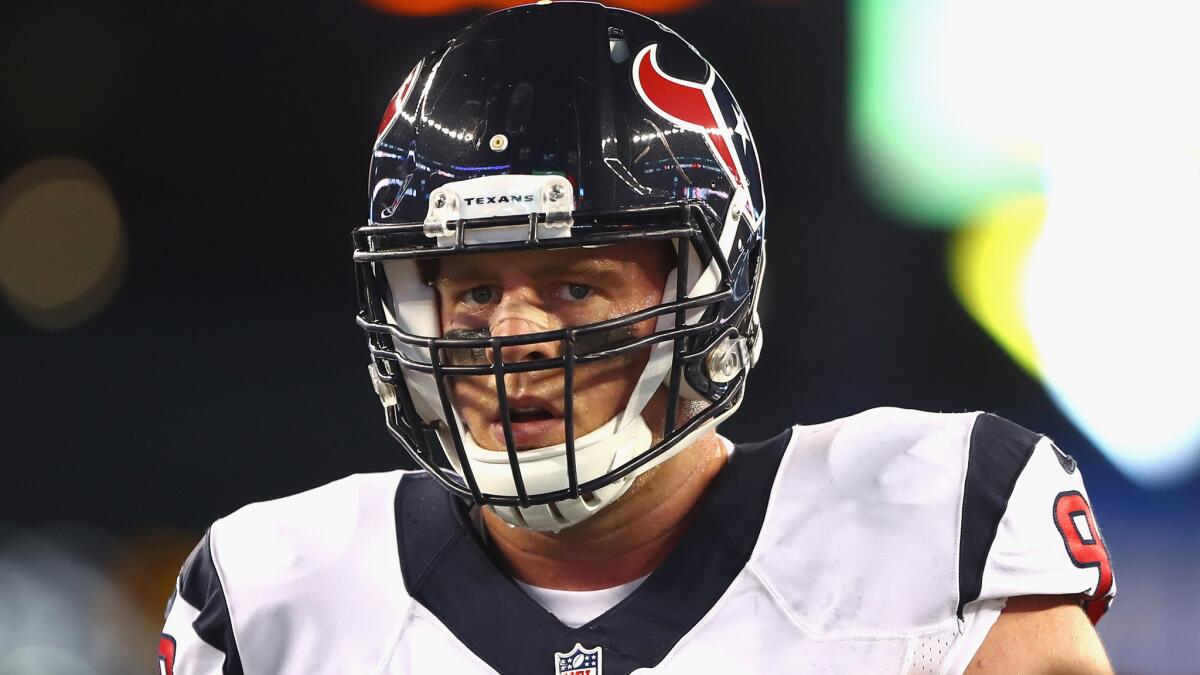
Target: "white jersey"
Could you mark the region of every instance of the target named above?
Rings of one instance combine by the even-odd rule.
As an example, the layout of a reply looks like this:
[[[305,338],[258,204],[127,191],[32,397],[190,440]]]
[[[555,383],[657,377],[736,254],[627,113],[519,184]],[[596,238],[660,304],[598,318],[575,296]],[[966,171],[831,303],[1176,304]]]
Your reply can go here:
[[[691,527],[661,566],[619,604],[578,628],[564,625],[512,582],[473,526],[466,505],[419,471],[354,476],[293,497],[252,505],[216,522],[184,565],[160,643],[160,671],[167,675],[230,674],[386,674],[417,673],[571,675],[738,673],[961,673],[1010,596],[1075,593],[1095,621],[1115,592],[1111,568],[1075,463],[1045,438],[987,413],[938,414],[886,408],[815,426],[797,426],[771,441],[738,446],[710,488]]]

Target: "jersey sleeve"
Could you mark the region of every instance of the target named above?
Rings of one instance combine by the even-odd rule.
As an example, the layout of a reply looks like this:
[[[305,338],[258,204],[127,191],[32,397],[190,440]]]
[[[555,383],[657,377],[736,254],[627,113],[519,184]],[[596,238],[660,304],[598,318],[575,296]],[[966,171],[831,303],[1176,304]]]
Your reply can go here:
[[[225,593],[212,553],[211,530],[204,537],[188,557],[181,570],[174,593],[168,603],[165,624],[160,636],[158,655],[158,671],[160,675],[244,675],[234,635]]]
[[[1111,561],[1094,516],[1083,480],[1075,461],[1050,440],[994,415],[983,414],[978,417],[972,432],[964,489],[960,549],[960,617],[966,603],[1029,595],[1077,595],[1093,624],[1105,613],[1116,591]]]

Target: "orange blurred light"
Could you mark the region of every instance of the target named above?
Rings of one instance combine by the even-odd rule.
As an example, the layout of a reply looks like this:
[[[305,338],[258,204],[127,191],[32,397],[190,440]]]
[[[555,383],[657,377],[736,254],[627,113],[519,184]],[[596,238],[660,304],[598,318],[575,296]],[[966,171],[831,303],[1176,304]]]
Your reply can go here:
[[[139,612],[141,617],[148,626],[161,626],[164,608],[175,587],[176,578],[186,558],[202,535],[201,533],[166,531],[144,531],[123,542],[118,551],[109,564],[108,577]]]
[[[67,156],[38,159],[16,170],[0,184],[0,299],[30,324],[47,331],[63,331],[74,327],[98,315],[113,299],[123,280],[127,252],[125,228],[112,192],[99,172],[85,161]]]
[[[365,4],[381,11],[411,16],[431,16],[453,14],[475,9],[494,10],[529,4],[529,0],[363,0]],[[708,0],[609,0],[608,5],[647,14],[668,14],[684,11],[705,4]]]

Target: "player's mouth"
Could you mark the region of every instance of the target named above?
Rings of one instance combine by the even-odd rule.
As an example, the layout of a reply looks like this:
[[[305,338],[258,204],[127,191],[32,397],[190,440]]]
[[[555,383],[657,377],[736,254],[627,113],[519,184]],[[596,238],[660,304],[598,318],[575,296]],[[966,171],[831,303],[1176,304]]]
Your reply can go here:
[[[514,445],[520,450],[547,446],[563,442],[565,425],[563,417],[548,405],[523,401],[517,402],[510,401],[509,416]],[[491,430],[501,449],[505,447],[504,427],[498,415],[491,423]]]

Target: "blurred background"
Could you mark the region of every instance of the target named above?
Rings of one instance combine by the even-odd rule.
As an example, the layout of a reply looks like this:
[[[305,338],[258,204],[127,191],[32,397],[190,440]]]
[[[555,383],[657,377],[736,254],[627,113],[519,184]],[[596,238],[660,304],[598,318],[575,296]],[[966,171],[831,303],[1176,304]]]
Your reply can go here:
[[[349,231],[367,216],[366,168],[380,114],[416,59],[484,11],[515,3],[477,0],[332,0],[298,3],[97,3],[41,0],[5,3],[0,13],[0,543],[0,674],[149,672],[164,605],[181,561],[211,521],[249,502],[284,496],[353,473],[409,466],[383,426],[355,314]],[[767,347],[742,410],[722,431],[738,441],[769,437],[788,424],[819,422],[883,404],[943,411],[989,410],[1051,436],[1080,462],[1114,563],[1120,593],[1099,630],[1120,673],[1200,673],[1200,382],[1200,248],[1200,89],[1194,87],[1200,5],[1152,0],[1137,6],[930,0],[627,0],[613,3],[660,17],[699,47],[732,86],[755,131],[767,184],[771,262],[764,301]]]

